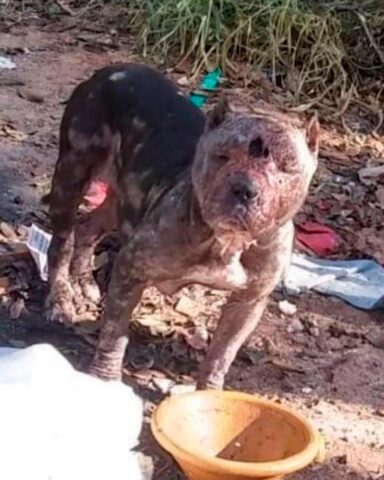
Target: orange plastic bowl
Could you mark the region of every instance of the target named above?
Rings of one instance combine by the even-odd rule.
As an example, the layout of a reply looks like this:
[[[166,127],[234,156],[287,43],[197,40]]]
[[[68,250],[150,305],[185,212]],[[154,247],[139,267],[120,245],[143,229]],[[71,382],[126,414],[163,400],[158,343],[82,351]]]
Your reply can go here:
[[[151,425],[152,431],[159,444],[173,457],[190,480],[213,480],[280,479],[309,465],[319,454],[319,436],[307,420],[286,407],[253,395],[238,392],[210,391],[199,391],[171,397],[162,402],[153,415]]]

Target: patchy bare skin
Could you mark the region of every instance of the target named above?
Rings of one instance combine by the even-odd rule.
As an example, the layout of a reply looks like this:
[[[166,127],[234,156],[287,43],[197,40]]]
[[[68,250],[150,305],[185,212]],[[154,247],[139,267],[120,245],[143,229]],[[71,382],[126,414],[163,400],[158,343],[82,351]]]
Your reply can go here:
[[[107,294],[102,331],[90,371],[103,379],[120,379],[123,360],[128,341],[128,327],[131,315],[146,287],[152,284],[168,295],[191,283],[197,283],[232,292],[201,368],[198,381],[198,388],[222,388],[227,371],[241,346],[257,325],[269,295],[278,283],[289,263],[293,241],[292,218],[304,201],[317,161],[319,126],[315,120],[310,123],[306,133],[274,115],[233,115],[224,101],[220,102],[207,119],[163,76],[145,67],[130,65],[105,68],[78,87],[69,102],[62,123],[60,153],[50,196],[51,215],[54,234],[49,254],[49,281],[48,314],[52,320],[74,321],[76,298],[97,300],[97,292],[91,276],[90,260],[94,246],[107,231],[117,225],[124,241],[115,262]],[[75,220],[77,208],[91,180],[101,176],[109,179],[111,194],[98,210],[79,223]]]

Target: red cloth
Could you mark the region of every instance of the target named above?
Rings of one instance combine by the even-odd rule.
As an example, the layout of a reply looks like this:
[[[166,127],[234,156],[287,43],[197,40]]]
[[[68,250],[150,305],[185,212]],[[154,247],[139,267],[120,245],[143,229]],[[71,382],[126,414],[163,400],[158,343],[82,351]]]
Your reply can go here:
[[[313,222],[305,222],[296,226],[296,239],[298,243],[309,249],[321,257],[334,253],[338,250],[341,240],[336,232],[328,226]]]

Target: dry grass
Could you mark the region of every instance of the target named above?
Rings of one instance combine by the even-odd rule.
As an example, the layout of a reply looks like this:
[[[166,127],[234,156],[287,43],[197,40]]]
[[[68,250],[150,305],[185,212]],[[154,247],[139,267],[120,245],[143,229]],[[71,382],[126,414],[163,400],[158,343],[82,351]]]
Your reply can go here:
[[[333,117],[340,117],[350,106],[357,105],[377,117],[377,128],[381,127],[384,95],[384,0],[351,1],[297,0],[118,0],[112,1],[92,0],[49,0],[40,4],[43,9],[57,14],[66,10],[81,14],[104,4],[114,5],[118,12],[116,20],[121,25],[134,30],[139,47],[144,55],[171,60],[176,64],[187,60],[191,66],[191,74],[197,76],[202,70],[219,65],[229,76],[241,68],[246,80],[252,80],[257,72],[262,72],[275,86],[284,89],[288,107],[297,111],[304,111],[315,108],[323,110]]]
[[[131,3],[131,24],[137,27],[144,54],[155,54],[167,58],[172,56],[182,60],[189,59],[192,63],[192,72],[218,65],[226,72],[237,71],[239,63],[250,68],[244,68],[245,72],[263,71],[276,86],[282,86],[287,92],[289,105],[297,111],[303,111],[315,107],[329,110],[335,115],[340,115],[354,102],[362,102],[361,96],[366,90],[369,81],[370,96],[367,107],[374,112],[381,124],[380,103],[383,99],[384,45],[384,3],[380,0],[367,1],[354,8],[351,4],[316,2],[297,0],[177,0],[137,0]],[[367,104],[366,95],[362,103]]]

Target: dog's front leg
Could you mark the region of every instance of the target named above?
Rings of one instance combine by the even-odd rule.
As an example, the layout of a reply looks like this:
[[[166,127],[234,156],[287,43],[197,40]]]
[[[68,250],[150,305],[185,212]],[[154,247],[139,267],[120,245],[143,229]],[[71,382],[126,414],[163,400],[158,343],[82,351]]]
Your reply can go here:
[[[236,291],[232,294],[227,303],[223,308],[222,314],[205,359],[200,368],[198,383],[198,389],[213,388],[219,389],[223,388],[225,377],[240,348],[255,329],[264,311],[268,297],[280,280],[290,262],[293,242],[293,226],[290,222],[278,230],[273,237],[268,239],[264,245],[260,242],[258,246],[252,247],[242,256],[242,263],[249,274],[251,281],[246,289]]]
[[[200,368],[198,383],[197,388],[201,389],[210,388],[219,389],[223,388],[225,376],[229,369],[239,350],[243,344],[255,329],[263,313],[267,300],[267,296],[260,298],[248,298],[249,292],[236,293],[232,295],[223,309],[219,323],[209,348],[206,358]]]
[[[128,342],[128,333],[129,323],[132,312],[140,300],[145,284],[134,275],[133,258],[133,254],[129,244],[121,249],[115,260],[111,279],[107,293],[104,320],[95,354],[89,370],[91,374],[106,380],[117,380],[121,379],[123,361],[125,352]]]

